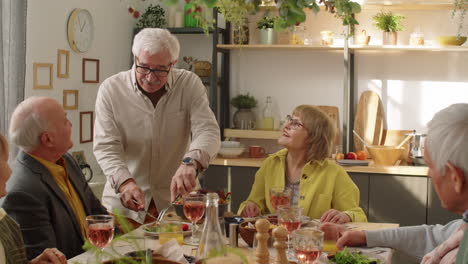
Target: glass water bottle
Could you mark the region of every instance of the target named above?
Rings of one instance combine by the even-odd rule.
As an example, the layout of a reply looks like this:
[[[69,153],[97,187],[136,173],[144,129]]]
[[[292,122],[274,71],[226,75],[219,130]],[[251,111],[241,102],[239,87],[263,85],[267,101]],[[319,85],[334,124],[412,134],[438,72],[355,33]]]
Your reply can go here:
[[[225,241],[223,236],[221,230],[218,217],[218,204],[219,198],[218,194],[214,193],[208,193],[206,197],[206,206],[205,221],[197,254],[197,259],[205,259],[211,256],[217,255],[221,252],[225,245]]]
[[[267,96],[266,100],[266,104],[264,110],[263,109],[262,124],[262,129],[267,130],[273,130],[274,128],[274,117],[272,103],[272,98],[269,96]]]

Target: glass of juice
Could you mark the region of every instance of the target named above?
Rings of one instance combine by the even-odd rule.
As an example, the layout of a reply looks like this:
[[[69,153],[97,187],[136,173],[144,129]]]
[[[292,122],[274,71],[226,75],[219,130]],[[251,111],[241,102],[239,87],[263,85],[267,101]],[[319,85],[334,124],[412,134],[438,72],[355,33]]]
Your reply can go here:
[[[160,222],[159,243],[163,244],[172,239],[174,239],[181,245],[183,244],[184,240],[183,234],[182,223],[174,221],[168,221],[164,222]]]
[[[202,218],[205,212],[206,202],[206,196],[202,194],[190,194],[183,197],[183,209],[185,217],[192,222],[192,235],[188,243],[193,244],[197,244],[199,239],[195,238],[195,234],[197,227],[196,223]]]
[[[102,250],[112,241],[114,234],[114,217],[110,215],[90,215],[86,217],[86,232],[87,238],[91,244],[99,248],[99,250],[96,254],[96,261],[100,261],[102,257]]]
[[[292,251],[290,249],[290,239],[291,233],[295,230],[299,229],[301,225],[301,220],[303,208],[296,206],[280,206],[277,211],[278,217],[278,224],[284,227],[288,230],[288,243],[287,256],[289,260],[294,260],[294,255]]]
[[[298,229],[292,232],[292,242],[295,254],[299,264],[311,264],[315,262],[320,256],[322,249],[324,236],[323,232],[315,228],[304,228],[302,229]]]
[[[279,187],[271,187],[269,191],[270,191],[270,203],[273,208],[275,211],[281,206],[286,206],[290,205],[291,197],[291,189],[287,188]]]

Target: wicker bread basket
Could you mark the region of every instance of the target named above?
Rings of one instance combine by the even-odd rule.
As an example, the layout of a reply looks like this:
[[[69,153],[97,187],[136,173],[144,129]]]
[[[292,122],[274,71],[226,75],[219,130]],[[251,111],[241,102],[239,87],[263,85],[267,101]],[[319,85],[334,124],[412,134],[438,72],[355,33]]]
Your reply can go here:
[[[253,245],[254,237],[257,231],[255,228],[248,227],[248,223],[250,223],[253,225],[255,225],[255,221],[248,221],[241,223],[239,226],[239,233],[242,239],[247,243],[249,247],[252,247]],[[271,226],[269,230],[270,238],[273,230]]]

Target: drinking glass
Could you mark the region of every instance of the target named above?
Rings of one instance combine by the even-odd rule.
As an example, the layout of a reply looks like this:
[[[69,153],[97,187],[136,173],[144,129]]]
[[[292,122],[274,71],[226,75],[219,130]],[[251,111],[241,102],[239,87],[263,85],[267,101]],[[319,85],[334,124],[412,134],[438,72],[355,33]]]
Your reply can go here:
[[[170,240],[174,239],[179,243],[177,244],[182,245],[184,240],[183,236],[182,223],[175,221],[165,221],[160,223],[159,242],[161,244],[163,244]]]
[[[290,205],[291,197],[291,189],[288,188],[272,187],[270,189],[270,202],[275,211],[277,210],[279,206],[286,206]]]
[[[294,255],[290,248],[290,239],[291,233],[295,230],[299,229],[301,225],[301,220],[303,208],[295,206],[282,206],[277,209],[278,215],[278,224],[284,227],[288,230],[288,243],[287,256],[289,260],[294,260]]]
[[[323,244],[324,234],[323,232],[315,228],[304,228],[293,231],[292,236],[292,242],[295,253],[297,259],[299,264],[310,264],[314,263],[320,256]]]
[[[102,250],[112,241],[114,234],[114,217],[110,215],[90,215],[86,217],[87,233],[87,237],[90,243],[99,248],[99,250],[96,255],[97,261],[100,261],[102,256]]]
[[[199,239],[195,238],[195,234],[197,227],[196,223],[203,217],[205,211],[206,201],[206,196],[202,194],[190,194],[183,197],[183,208],[185,217],[192,222],[192,235],[188,242],[192,244],[198,243]]]

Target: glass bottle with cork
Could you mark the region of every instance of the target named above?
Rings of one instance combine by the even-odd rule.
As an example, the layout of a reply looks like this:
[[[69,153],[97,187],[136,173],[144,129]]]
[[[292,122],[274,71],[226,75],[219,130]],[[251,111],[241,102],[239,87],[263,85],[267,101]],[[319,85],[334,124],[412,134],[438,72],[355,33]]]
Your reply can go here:
[[[267,96],[266,101],[265,107],[263,110],[262,116],[262,120],[261,125],[262,123],[262,129],[267,130],[273,130],[274,128],[275,121],[274,116],[272,104],[272,100],[271,96]]]

